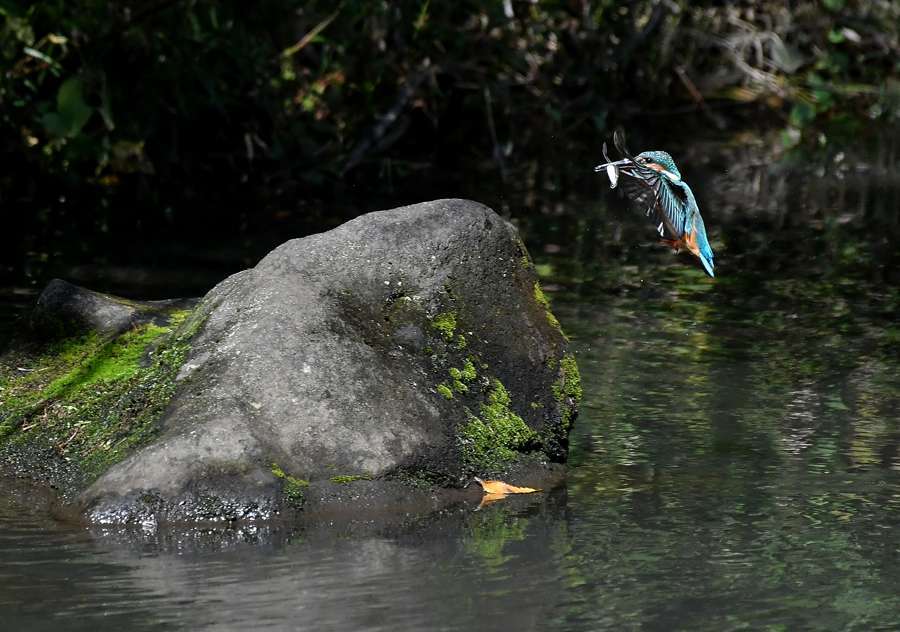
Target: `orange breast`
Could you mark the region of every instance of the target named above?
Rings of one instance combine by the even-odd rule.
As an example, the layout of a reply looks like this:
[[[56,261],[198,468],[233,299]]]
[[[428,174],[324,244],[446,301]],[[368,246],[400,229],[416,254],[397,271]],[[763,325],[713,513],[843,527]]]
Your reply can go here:
[[[699,248],[697,244],[696,237],[696,230],[692,230],[687,233],[682,237],[682,241],[687,250],[696,256],[700,256]]]

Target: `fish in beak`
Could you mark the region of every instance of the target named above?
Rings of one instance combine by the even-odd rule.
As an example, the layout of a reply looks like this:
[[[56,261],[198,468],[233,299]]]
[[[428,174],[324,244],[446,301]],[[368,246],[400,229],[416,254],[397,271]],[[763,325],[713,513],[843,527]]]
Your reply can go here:
[[[617,161],[611,161],[607,153],[607,144],[604,142],[602,149],[603,156],[607,162],[594,167],[595,172],[601,172],[605,170],[610,181],[610,188],[612,189],[616,188],[619,177],[619,168],[631,164],[630,159],[624,159]]]

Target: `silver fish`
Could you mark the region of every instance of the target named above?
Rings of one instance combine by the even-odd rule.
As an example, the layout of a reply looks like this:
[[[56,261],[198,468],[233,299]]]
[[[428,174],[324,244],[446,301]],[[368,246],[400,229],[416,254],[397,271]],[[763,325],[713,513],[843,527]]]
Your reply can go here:
[[[605,166],[607,175],[610,181],[610,188],[612,189],[616,188],[619,177],[619,169],[617,164],[610,160],[607,154],[607,146],[605,141],[602,148],[602,152],[607,164]]]

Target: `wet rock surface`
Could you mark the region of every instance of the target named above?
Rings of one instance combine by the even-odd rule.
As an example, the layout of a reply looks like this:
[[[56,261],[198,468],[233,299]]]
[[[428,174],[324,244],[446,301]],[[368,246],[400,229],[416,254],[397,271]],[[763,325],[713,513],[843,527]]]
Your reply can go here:
[[[137,326],[158,319],[173,308],[182,307],[192,307],[197,303],[197,299],[177,299],[158,301],[134,301],[97,292],[75,285],[60,279],[53,279],[39,296],[29,324],[36,334],[45,336],[64,335],[82,331],[92,331],[102,334],[119,334]]]
[[[566,352],[566,341],[541,292],[531,262],[514,228],[488,208],[465,200],[442,200],[367,214],[328,232],[284,243],[253,268],[229,277],[208,293],[189,319],[201,323],[175,379],[174,394],[158,422],[154,438],[105,471],[78,497],[76,507],[92,522],[104,524],[252,521],[290,514],[327,516],[351,510],[433,510],[476,494],[472,489],[457,492],[475,476],[503,476],[515,483],[547,488],[559,481],[580,391],[574,360]],[[95,327],[118,327],[131,316],[115,310],[91,321]]]

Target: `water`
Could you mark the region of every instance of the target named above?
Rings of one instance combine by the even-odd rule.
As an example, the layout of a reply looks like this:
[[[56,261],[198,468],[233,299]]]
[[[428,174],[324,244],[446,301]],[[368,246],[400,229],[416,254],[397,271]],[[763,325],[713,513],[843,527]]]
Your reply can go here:
[[[648,244],[650,229],[595,181],[588,190],[537,189],[529,203],[541,212],[519,222],[579,359],[587,397],[571,439],[571,470],[566,486],[546,494],[510,499],[482,509],[464,505],[423,523],[368,524],[297,530],[279,524],[257,529],[144,533],[88,530],[55,523],[30,491],[14,484],[0,502],[0,620],[8,630],[68,629],[577,630],[900,629],[900,282],[898,271],[900,187],[879,159],[857,167],[852,158],[832,156],[819,171],[800,171],[789,160],[771,164],[763,151],[742,159],[733,145],[711,143],[697,148],[710,167],[684,173],[699,194],[718,257],[719,278],[710,282],[689,259]]]

